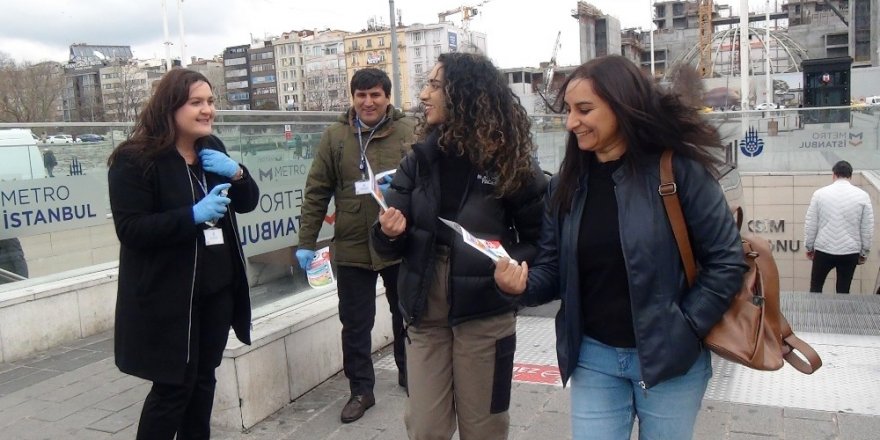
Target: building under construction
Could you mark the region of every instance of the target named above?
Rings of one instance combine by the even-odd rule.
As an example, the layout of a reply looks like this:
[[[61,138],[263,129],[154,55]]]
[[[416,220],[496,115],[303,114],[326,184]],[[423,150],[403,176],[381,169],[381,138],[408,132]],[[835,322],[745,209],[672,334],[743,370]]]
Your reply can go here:
[[[654,68],[657,76],[664,76],[676,63],[686,63],[694,66],[707,78],[739,75],[741,57],[748,55],[750,74],[764,74],[764,53],[769,51],[771,59],[770,74],[799,71],[802,60],[809,59],[848,56],[853,57],[853,67],[880,66],[878,50],[878,25],[880,21],[880,0],[793,0],[773,1],[774,9],[770,11],[770,39],[766,38],[766,11],[749,15],[749,50],[740,49],[739,17],[733,16],[731,7],[708,0],[671,0],[654,3]],[[647,70],[652,66],[648,31],[640,29],[619,29],[619,21],[586,2],[579,1],[571,14],[579,23],[582,62],[609,53],[623,54]]]

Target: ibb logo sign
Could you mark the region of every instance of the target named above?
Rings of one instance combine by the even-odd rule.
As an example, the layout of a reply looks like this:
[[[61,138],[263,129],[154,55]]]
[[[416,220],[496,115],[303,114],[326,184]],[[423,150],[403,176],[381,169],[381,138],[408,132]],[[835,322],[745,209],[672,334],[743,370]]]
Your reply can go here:
[[[754,157],[762,153],[764,146],[764,141],[759,137],[756,128],[750,127],[745,136],[745,139],[740,141],[740,149],[743,154],[748,157]]]

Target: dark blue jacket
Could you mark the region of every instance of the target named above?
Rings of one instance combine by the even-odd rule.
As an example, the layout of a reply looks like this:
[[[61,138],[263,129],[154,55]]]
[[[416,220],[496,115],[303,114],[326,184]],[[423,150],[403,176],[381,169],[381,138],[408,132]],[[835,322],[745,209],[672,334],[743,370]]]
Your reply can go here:
[[[386,197],[388,205],[401,210],[407,220],[407,229],[399,239],[390,242],[377,223],[372,227],[371,240],[376,252],[388,258],[402,258],[398,279],[398,292],[404,319],[408,325],[417,324],[425,312],[427,292],[433,281],[435,258],[434,249],[438,228],[448,228],[437,220],[440,200],[440,178],[437,163],[440,154],[435,132],[424,142],[413,145],[413,150],[401,161]],[[537,165],[533,163],[533,177],[512,195],[502,198],[496,197],[493,177],[471,171],[457,215],[457,222],[476,237],[500,241],[514,260],[531,262],[537,252],[536,245],[540,230],[542,200],[547,183],[546,177]],[[515,301],[499,293],[494,283],[494,262],[489,258],[457,238],[450,252],[450,273],[448,283],[450,307],[449,320],[452,326],[469,320],[498,315],[515,309]]]
[[[688,288],[675,239],[659,193],[659,155],[650,157],[634,169],[626,163],[614,172],[621,245],[627,270],[635,336],[644,388],[687,372],[703,348],[701,340],[721,317],[739,289],[746,270],[739,233],[720,186],[708,170],[695,161],[676,155],[673,162],[678,190],[699,271],[695,286]],[[545,202],[545,210],[538,256],[530,270],[523,302],[527,305],[542,304],[560,297],[562,306],[556,318],[557,352],[563,383],[567,382],[577,363],[583,336],[581,294],[579,283],[577,245],[581,222],[587,193],[588,170],[584,171],[573,197],[571,212],[560,219],[549,206],[553,191],[558,185],[558,175],[552,179]]]

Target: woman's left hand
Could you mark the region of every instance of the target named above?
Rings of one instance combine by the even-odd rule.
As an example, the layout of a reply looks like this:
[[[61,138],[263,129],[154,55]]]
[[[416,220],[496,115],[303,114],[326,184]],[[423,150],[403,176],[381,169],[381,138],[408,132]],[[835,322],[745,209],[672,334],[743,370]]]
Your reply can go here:
[[[215,174],[230,178],[234,177],[238,172],[239,168],[239,164],[233,160],[229,156],[219,151],[205,148],[198,152],[203,168],[206,172],[211,172]]]
[[[525,291],[528,277],[528,264],[524,261],[518,265],[512,263],[510,259],[503,257],[496,262],[494,277],[499,289],[506,293],[514,295],[520,295]]]

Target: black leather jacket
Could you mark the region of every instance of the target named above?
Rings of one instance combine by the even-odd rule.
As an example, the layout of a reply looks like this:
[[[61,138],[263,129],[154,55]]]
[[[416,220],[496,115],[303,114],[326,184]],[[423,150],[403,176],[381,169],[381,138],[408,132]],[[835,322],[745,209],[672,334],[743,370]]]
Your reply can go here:
[[[391,258],[402,258],[398,280],[400,305],[406,325],[417,324],[424,314],[427,292],[433,281],[435,258],[434,249],[438,227],[447,228],[437,221],[440,198],[440,177],[436,162],[440,153],[434,135],[424,142],[414,145],[413,150],[401,162],[386,196],[388,205],[401,210],[407,220],[407,229],[401,237],[391,242],[376,222],[370,235],[375,250],[381,255]],[[491,178],[472,172],[468,180],[464,196],[458,211],[457,222],[478,238],[499,240],[511,256],[518,261],[531,261],[537,253],[536,245],[540,230],[542,199],[548,181],[538,166],[534,164],[534,178],[513,195],[499,199],[494,194],[494,185]],[[494,264],[491,259],[475,250],[458,238],[450,249],[450,273],[449,286],[450,306],[449,321],[452,326],[473,319],[492,316],[514,310],[516,302],[497,291],[494,281]]]
[[[720,186],[709,172],[695,161],[676,154],[673,161],[678,191],[699,269],[699,274],[693,287],[688,288],[676,243],[658,190],[659,182],[659,155],[650,157],[634,171],[626,163],[613,173],[617,200],[620,237],[628,278],[637,349],[641,366],[642,386],[647,388],[687,372],[703,348],[701,340],[721,317],[740,287],[746,269],[739,235]],[[530,272],[523,302],[528,305],[542,304],[561,297],[562,306],[556,318],[557,352],[563,383],[567,382],[577,363],[583,334],[577,246],[586,197],[588,176],[585,172],[574,195],[571,212],[560,220],[548,207],[550,196],[545,197],[545,211],[538,256]],[[554,176],[549,189],[550,195],[560,182]]]

